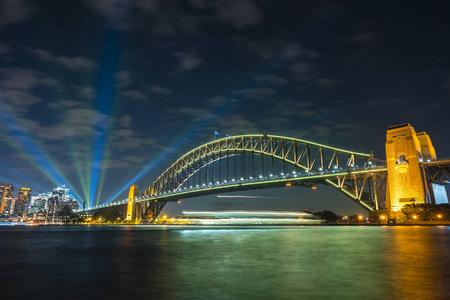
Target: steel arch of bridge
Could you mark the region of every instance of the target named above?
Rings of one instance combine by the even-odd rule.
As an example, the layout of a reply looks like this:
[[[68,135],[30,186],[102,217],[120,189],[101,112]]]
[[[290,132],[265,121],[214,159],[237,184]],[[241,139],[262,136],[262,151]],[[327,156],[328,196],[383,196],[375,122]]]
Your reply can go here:
[[[165,201],[158,202],[156,199],[166,193],[177,194],[183,194],[181,188],[186,181],[204,168],[221,160],[233,158],[235,162],[237,156],[249,154],[272,158],[272,162],[276,160],[288,164],[311,174],[323,174],[323,182],[332,186],[346,195],[366,209],[371,210],[378,207],[376,190],[378,186],[377,174],[386,170],[375,165],[375,161],[370,154],[354,152],[299,139],[264,134],[266,135],[249,135],[235,136],[216,140],[202,145],[190,151],[182,156],[164,171],[142,194],[142,199],[154,200],[146,209],[146,213],[153,220],[164,206]],[[208,188],[216,187],[215,180],[211,183],[206,181],[202,184]],[[367,169],[375,171],[367,173]],[[364,191],[368,186],[369,192]],[[331,176],[331,172],[337,174]]]

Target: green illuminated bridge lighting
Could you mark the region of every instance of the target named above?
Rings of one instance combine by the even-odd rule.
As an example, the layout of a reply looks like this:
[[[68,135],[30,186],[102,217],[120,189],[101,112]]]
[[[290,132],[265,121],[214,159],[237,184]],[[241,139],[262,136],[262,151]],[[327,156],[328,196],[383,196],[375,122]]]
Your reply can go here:
[[[379,207],[378,189],[384,184],[387,174],[385,162],[375,158],[370,154],[354,152],[299,139],[263,134],[265,135],[246,135],[229,137],[212,141],[196,148],[183,155],[170,166],[150,185],[146,188],[142,194],[138,194],[132,199],[137,206],[137,214],[144,218],[154,220],[167,202],[200,196],[238,191],[279,187],[301,186],[315,189],[317,184],[325,184],[331,186],[357,203],[367,210],[373,210]],[[110,202],[112,203],[91,207],[90,211],[127,204],[129,199]]]

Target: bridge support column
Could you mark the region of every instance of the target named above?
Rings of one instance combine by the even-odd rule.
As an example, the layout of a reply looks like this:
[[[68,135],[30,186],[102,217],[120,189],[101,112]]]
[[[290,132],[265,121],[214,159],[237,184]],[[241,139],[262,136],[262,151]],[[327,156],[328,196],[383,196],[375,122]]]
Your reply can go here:
[[[403,124],[390,127],[387,132],[386,143],[386,157],[388,173],[388,191],[386,197],[386,208],[394,212],[399,211],[405,204],[422,204],[427,202],[427,183],[421,165],[422,161],[427,160],[436,160],[436,154],[434,148],[428,135],[424,132],[417,134],[414,129],[410,124]]]
[[[130,222],[135,222],[137,218],[139,220],[140,220],[141,214],[138,213],[138,209],[140,206],[140,204],[135,202],[135,200],[139,197],[139,193],[138,186],[133,184],[130,188],[128,199],[127,213],[126,220]]]
[[[167,202],[165,201],[160,201],[156,199],[150,202],[147,207],[143,207],[145,208],[145,213],[144,211],[143,217],[148,220],[152,223],[154,223]]]

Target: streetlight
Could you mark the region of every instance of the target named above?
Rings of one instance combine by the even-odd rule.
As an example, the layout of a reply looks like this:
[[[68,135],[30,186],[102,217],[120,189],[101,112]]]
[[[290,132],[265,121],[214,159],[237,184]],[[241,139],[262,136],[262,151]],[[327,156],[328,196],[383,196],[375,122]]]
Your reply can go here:
[[[413,219],[414,219],[413,223],[415,224],[415,222],[417,218],[417,216],[415,215],[413,215]]]
[[[443,215],[439,214],[437,215],[438,219],[441,219],[443,217],[441,216]]]

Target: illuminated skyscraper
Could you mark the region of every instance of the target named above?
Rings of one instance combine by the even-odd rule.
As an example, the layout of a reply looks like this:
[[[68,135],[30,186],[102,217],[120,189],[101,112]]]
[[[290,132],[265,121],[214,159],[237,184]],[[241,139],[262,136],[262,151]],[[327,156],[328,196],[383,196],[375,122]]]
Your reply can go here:
[[[47,211],[49,215],[52,215],[59,210],[58,208],[59,200],[57,195],[52,196],[54,197],[48,199],[47,202]]]
[[[31,208],[29,209],[29,213],[36,213],[43,212],[47,211],[47,201],[53,197],[52,193],[43,193],[36,196],[32,196],[31,199]]]
[[[30,188],[23,187],[19,189],[18,198],[18,200],[15,205],[15,213],[19,216],[23,216],[27,214],[27,209],[30,205],[31,195],[31,188]]]
[[[65,187],[67,186],[65,184],[60,187],[57,187],[53,189],[53,197],[55,197],[56,196],[60,202],[69,202],[71,198],[70,193],[70,189]]]
[[[0,214],[7,216],[11,215],[13,213],[14,209],[13,191],[14,189],[12,184],[8,183],[2,183],[0,189],[0,197],[1,201],[0,210]]]
[[[64,207],[65,206],[70,206],[70,199],[71,201],[70,193],[70,189],[66,187],[65,183],[63,186],[57,187],[53,189],[53,200],[49,200],[48,205],[48,212],[52,214],[54,211],[57,212],[61,211]]]
[[[70,203],[69,205],[72,210],[77,210],[79,209],[79,205],[77,200],[76,199],[72,199],[71,198]]]

